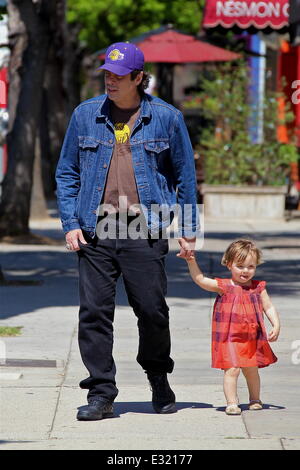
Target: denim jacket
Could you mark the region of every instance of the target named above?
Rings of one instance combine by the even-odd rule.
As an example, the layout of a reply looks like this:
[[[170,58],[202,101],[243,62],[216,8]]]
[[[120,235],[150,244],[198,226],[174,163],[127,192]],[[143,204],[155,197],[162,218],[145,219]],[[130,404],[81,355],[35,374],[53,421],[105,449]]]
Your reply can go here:
[[[180,111],[158,98],[144,94],[141,101],[141,111],[132,131],[130,139],[133,166],[137,190],[141,206],[147,221],[149,231],[154,233],[169,225],[171,221],[164,210],[162,215],[152,210],[153,205],[167,207],[170,213],[174,204],[192,215],[185,221],[182,236],[194,236],[199,227],[197,206],[195,169],[193,151],[186,126]],[[57,192],[58,204],[64,232],[80,228],[89,233],[90,237],[95,237],[98,210],[101,202],[115,142],[114,128],[109,118],[109,100],[106,94],[82,102],[73,112],[64,140],[56,172]]]

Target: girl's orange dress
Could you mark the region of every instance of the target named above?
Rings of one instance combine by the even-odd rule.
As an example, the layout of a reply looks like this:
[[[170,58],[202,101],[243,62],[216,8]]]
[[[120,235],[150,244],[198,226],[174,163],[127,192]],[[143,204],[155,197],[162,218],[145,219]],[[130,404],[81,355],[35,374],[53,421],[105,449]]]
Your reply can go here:
[[[263,310],[261,298],[261,292],[265,289],[266,281],[252,280],[252,284],[248,287],[234,285],[231,279],[224,279],[216,278],[218,285],[223,291],[223,295],[218,295],[214,304],[212,326],[212,368],[218,368],[225,369],[233,367],[257,367],[261,368],[277,361],[277,357],[274,354],[268,342],[263,317]]]

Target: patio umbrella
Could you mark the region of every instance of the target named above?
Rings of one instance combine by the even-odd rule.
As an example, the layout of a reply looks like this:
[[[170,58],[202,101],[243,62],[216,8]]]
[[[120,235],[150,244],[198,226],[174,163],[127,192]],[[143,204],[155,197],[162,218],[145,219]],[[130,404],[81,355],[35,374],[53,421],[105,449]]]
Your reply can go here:
[[[172,29],[168,29],[160,33],[150,35],[142,41],[138,43],[139,48],[143,51],[146,62],[164,64],[158,68],[158,73],[159,95],[167,101],[173,103],[173,68],[175,64],[195,63],[236,60],[240,56],[237,54],[222,48],[214,46],[198,39],[194,36],[181,33]]]
[[[161,63],[171,63],[175,64],[220,61],[229,61],[238,59],[240,55],[222,48],[214,46],[198,39],[196,37],[169,29],[161,33],[150,35],[140,42],[137,41],[139,48],[143,51],[146,62]]]
[[[240,55],[219,47],[207,43],[198,39],[194,36],[186,34],[176,30],[169,26],[163,26],[163,27],[153,30],[131,39],[129,42],[137,44],[144,54],[146,62],[157,63],[173,63],[173,64],[206,62],[217,61],[229,61],[238,59]],[[105,56],[105,50],[102,50],[97,53],[102,60]]]
[[[219,47],[214,46],[198,39],[191,35],[185,34],[173,28],[169,25],[148,32],[138,37],[132,38],[129,42],[136,43],[143,52],[145,57],[145,62],[161,64],[158,71],[159,96],[169,102],[173,103],[173,68],[175,64],[197,63],[208,62],[230,61],[238,59],[240,55]],[[102,50],[98,52],[100,59],[104,59],[105,55]]]

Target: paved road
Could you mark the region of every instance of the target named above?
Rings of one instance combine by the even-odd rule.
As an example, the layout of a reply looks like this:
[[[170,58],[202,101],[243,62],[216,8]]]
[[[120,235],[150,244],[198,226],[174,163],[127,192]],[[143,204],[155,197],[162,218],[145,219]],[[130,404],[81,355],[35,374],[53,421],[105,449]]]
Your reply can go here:
[[[259,412],[246,411],[247,389],[243,376],[239,381],[239,394],[243,412],[241,416],[230,417],[225,415],[221,371],[210,368],[210,322],[214,295],[203,291],[190,281],[185,262],[175,257],[177,242],[171,240],[167,266],[169,280],[168,299],[172,338],[172,354],[176,367],[169,380],[177,396],[178,413],[171,415],[158,415],[153,412],[150,401],[151,393],[145,375],[136,362],[137,342],[136,318],[127,304],[122,282],[119,283],[115,319],[115,355],[119,393],[115,406],[116,418],[95,422],[77,422],[75,418],[78,407],[86,403],[85,391],[78,389],[78,381],[87,375],[79,356],[77,341],[78,296],[77,291],[77,255],[66,252],[57,220],[31,223],[34,232],[54,237],[58,245],[0,245],[0,262],[7,280],[42,281],[36,285],[9,285],[0,287],[0,325],[23,326],[22,336],[13,338],[2,338],[0,349],[6,348],[7,365],[0,367],[0,442],[2,450],[23,449],[149,449],[153,450],[164,449],[269,449],[300,449],[300,319],[299,315],[300,269],[300,220],[264,224],[256,222],[229,221],[225,224],[205,220],[205,243],[198,256],[206,273],[211,276],[227,274],[220,262],[222,252],[236,236],[251,235],[263,250],[266,262],[258,270],[257,277],[267,280],[270,293],[281,315],[282,331],[279,341],[272,346],[280,362],[261,371],[263,410]],[[24,361],[16,364],[12,359]]]

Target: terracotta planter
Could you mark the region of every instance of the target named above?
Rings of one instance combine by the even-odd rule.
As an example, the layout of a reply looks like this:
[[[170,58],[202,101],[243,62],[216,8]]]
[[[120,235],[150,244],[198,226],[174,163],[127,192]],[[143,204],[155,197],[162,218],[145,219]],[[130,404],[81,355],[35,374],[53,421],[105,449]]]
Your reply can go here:
[[[299,167],[297,162],[294,162],[290,163],[290,177],[292,182],[297,182],[299,178]]]
[[[236,218],[245,219],[284,219],[285,199],[287,191],[287,186],[242,186],[220,185],[211,185],[203,184],[202,189],[204,208],[204,214],[206,217],[222,219],[232,219]]]

